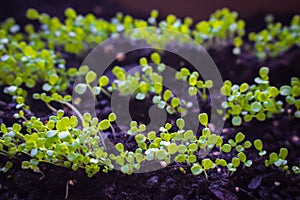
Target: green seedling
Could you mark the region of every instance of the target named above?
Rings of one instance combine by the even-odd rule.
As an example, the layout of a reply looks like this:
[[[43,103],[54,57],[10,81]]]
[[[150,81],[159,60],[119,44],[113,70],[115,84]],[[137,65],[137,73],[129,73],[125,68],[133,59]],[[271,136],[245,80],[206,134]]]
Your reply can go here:
[[[273,17],[267,16],[266,20],[267,22],[267,28],[262,30],[257,33],[249,33],[248,37],[250,41],[254,42],[254,48],[253,53],[260,59],[264,59],[277,56],[290,48],[294,45],[299,45],[298,33],[300,28],[299,15],[295,15],[291,21],[289,25],[283,26],[280,22],[274,23]]]
[[[254,144],[255,149],[259,151],[259,155],[262,156],[263,156],[267,153],[265,152],[267,151],[263,150],[263,144],[261,140],[260,139],[256,139],[258,140],[255,140],[253,144]]]

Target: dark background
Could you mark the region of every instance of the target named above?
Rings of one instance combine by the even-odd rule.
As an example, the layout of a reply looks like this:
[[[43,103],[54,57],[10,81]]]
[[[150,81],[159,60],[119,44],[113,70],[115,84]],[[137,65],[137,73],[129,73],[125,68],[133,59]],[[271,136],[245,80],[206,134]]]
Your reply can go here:
[[[98,17],[109,19],[115,15],[119,11],[133,16],[137,18],[147,18],[152,9],[158,9],[160,12],[160,19],[165,17],[169,14],[174,14],[181,18],[188,16],[192,17],[196,21],[203,19],[208,19],[209,15],[217,9],[225,7],[239,12],[241,18],[246,20],[248,29],[255,31],[261,29],[264,25],[264,16],[269,13],[274,14],[276,19],[284,23],[288,22],[294,14],[300,14],[300,0],[0,0],[0,21],[2,21],[9,17],[14,17],[20,25],[26,23],[25,14],[27,9],[32,7],[37,9],[41,12],[46,12],[53,16],[57,16],[63,19],[63,11],[68,7],[72,7],[79,13],[84,14],[93,12]]]

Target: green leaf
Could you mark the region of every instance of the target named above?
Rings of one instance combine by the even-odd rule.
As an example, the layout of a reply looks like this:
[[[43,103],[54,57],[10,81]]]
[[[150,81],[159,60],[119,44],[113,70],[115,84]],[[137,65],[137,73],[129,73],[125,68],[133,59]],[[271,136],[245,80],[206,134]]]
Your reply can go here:
[[[163,109],[165,108],[166,104],[166,102],[165,101],[161,101],[157,104],[158,108]]]
[[[29,161],[23,161],[22,164],[22,169],[29,169],[31,165]]]
[[[32,8],[28,9],[26,13],[26,17],[31,20],[34,20],[39,18],[39,14],[37,10]]]
[[[161,100],[161,97],[159,96],[154,96],[152,100],[152,101],[154,104],[158,104]]]
[[[292,88],[289,86],[281,86],[280,89],[280,94],[284,96],[287,96],[291,94]]]
[[[59,133],[58,136],[60,139],[64,139],[70,134],[69,131],[63,131]]]
[[[253,163],[252,162],[251,160],[248,160],[243,164],[247,167],[251,167]]]
[[[61,109],[57,111],[57,119],[61,119],[64,115],[64,110]]]
[[[163,97],[164,101],[168,101],[172,95],[172,92],[170,90],[166,90],[163,95]]]
[[[242,107],[238,105],[233,105],[231,109],[232,109],[232,114],[235,115],[239,115],[241,113],[242,109]]]
[[[264,149],[262,152],[261,150],[258,154],[261,156],[262,156],[266,155],[266,151]]]
[[[223,144],[225,145],[222,145],[221,150],[226,153],[229,153],[231,150],[231,145],[227,144]]]
[[[173,108],[174,108],[180,105],[180,99],[176,97],[174,97],[173,99],[172,97],[171,104]]]
[[[265,67],[261,67],[259,71],[259,73],[260,77],[264,78],[268,76],[269,70],[269,68]]]
[[[214,166],[214,164],[210,159],[206,158],[208,159],[203,159],[202,161],[202,165],[204,169],[205,170],[212,169]]]
[[[241,142],[245,139],[245,135],[242,133],[240,132],[236,134],[235,139],[236,143],[240,143]]]
[[[238,153],[238,158],[239,158],[241,162],[245,163],[247,158],[246,157],[245,153],[241,152]]]
[[[87,89],[87,85],[82,83],[78,84],[77,84],[75,88],[75,90],[78,94],[82,94],[85,93],[86,89]]]
[[[258,151],[262,151],[263,147],[262,141],[260,139],[256,139],[254,142],[254,146]]]
[[[227,165],[227,164],[226,160],[217,158],[215,161],[215,165],[216,164],[220,166],[226,167]]]
[[[146,130],[146,125],[145,124],[141,124],[140,126],[139,124],[139,132],[145,132]]]
[[[176,153],[178,151],[178,147],[175,143],[171,143],[168,147],[168,151],[171,155]]]
[[[293,166],[292,169],[295,174],[300,174],[300,167],[296,166]]]
[[[92,118],[92,117],[90,113],[84,113],[83,118],[86,122],[90,122]]]
[[[129,166],[127,165],[125,165],[121,167],[121,172],[125,174],[130,174],[130,170],[131,171]]]
[[[194,134],[192,130],[187,130],[184,134],[184,139],[187,140],[192,139],[194,136]]]
[[[92,89],[92,93],[95,95],[99,95],[101,92],[101,88],[97,86],[94,86]]]
[[[40,94],[36,93],[33,94],[33,99],[38,100],[40,99]]]
[[[278,155],[274,152],[273,152],[269,155],[270,163],[271,164],[278,160]]]
[[[202,113],[200,114],[199,114],[198,118],[200,123],[204,126],[206,127],[208,123],[208,115],[206,113]]]
[[[197,93],[197,88],[195,87],[189,87],[188,90],[188,94],[189,92],[190,96],[195,96]]]
[[[294,115],[296,118],[300,118],[300,111],[296,111],[294,114]]]
[[[248,149],[249,148],[253,145],[252,144],[250,141],[245,141],[244,144],[244,148]]]
[[[235,148],[237,152],[241,152],[245,150],[244,146],[240,145],[237,145]]]
[[[57,134],[57,130],[50,130],[46,132],[46,137],[49,138],[53,137]]]
[[[206,137],[209,137],[211,134],[211,132],[209,128],[206,128],[202,129],[202,135]]]
[[[208,80],[204,82],[206,83],[205,84],[206,88],[210,89],[211,88],[213,87],[213,83],[212,80]]]
[[[193,175],[200,175],[203,171],[203,170],[199,164],[193,164],[192,168],[191,166],[191,171]]]
[[[269,94],[271,97],[276,97],[279,93],[278,89],[275,87],[270,87],[268,88]]]
[[[267,100],[268,98],[267,94],[264,92],[260,92],[258,95],[258,100],[261,102],[263,102]]]
[[[233,157],[232,162],[233,167],[237,168],[240,164],[240,159],[238,158],[234,158]]]
[[[225,86],[222,86],[221,90],[224,95],[229,96],[231,95],[231,87],[227,85],[223,85]]]
[[[156,137],[156,132],[154,131],[150,131],[147,136],[148,136],[149,141],[150,140],[154,140]]]
[[[75,19],[77,16],[76,11],[72,8],[67,8],[65,11],[65,16],[69,18]]]
[[[280,151],[279,156],[281,159],[285,159],[286,158],[288,154],[288,150],[285,148],[281,148]]]
[[[124,151],[124,145],[121,143],[116,144],[115,146],[117,150],[117,151],[122,152]]]
[[[259,112],[261,110],[262,106],[260,102],[253,102],[251,105],[251,110],[254,112]]]
[[[142,100],[145,99],[146,95],[143,93],[137,93],[136,96],[137,101],[138,100]]]
[[[179,129],[183,129],[185,125],[185,123],[184,119],[180,118],[176,120],[176,124]]]
[[[262,121],[264,121],[266,119],[266,115],[264,113],[260,112],[261,113],[256,114],[256,116],[255,116],[257,120]]]
[[[52,89],[52,86],[47,83],[45,83],[42,88],[43,90],[48,92],[49,91]]]
[[[181,68],[180,73],[182,76],[186,76],[190,75],[190,71],[186,68]]]
[[[197,77],[193,76],[190,76],[189,79],[189,83],[191,86],[195,86],[197,83]]]
[[[90,83],[94,81],[95,80],[97,76],[95,72],[91,71],[89,71],[86,75],[85,77],[86,83]]]
[[[150,76],[151,82],[152,80],[155,84],[155,82],[161,83],[162,81],[162,76],[161,76],[156,73],[152,73]]]
[[[49,82],[52,86],[56,84],[59,79],[58,75],[56,74],[52,74],[51,76],[50,74],[49,81]]]
[[[178,152],[181,153],[185,153],[187,151],[187,147],[184,145],[179,145],[178,148]]]
[[[166,151],[167,150],[162,149],[160,150],[159,150],[155,153],[156,157],[160,160],[165,160],[163,159],[167,158],[168,154]]]
[[[172,128],[172,124],[168,123],[166,123],[164,127],[168,130],[170,130]]]
[[[195,163],[197,161],[197,157],[194,155],[189,155],[187,159],[188,162],[191,163]]]
[[[155,52],[156,53],[152,53],[151,56],[150,55],[152,61],[156,64],[160,64],[161,62],[161,58],[159,54]]]
[[[242,120],[240,116],[234,116],[232,119],[232,124],[235,126],[240,126],[242,124]]]
[[[115,113],[110,113],[108,117],[109,121],[112,122],[116,121],[117,117]]]
[[[1,131],[4,135],[5,134],[8,132],[7,128],[5,124],[1,124]]]
[[[139,62],[141,66],[147,66],[148,64],[148,62],[146,58],[142,57],[143,58],[140,58]]]
[[[294,105],[296,100],[294,97],[290,96],[286,96],[286,102],[291,105]]]
[[[146,137],[142,134],[137,134],[135,137],[136,142],[138,143],[142,143],[146,141]]]
[[[156,94],[160,94],[163,88],[161,83],[155,82],[154,85],[154,87]]]
[[[98,125],[98,129],[101,130],[105,130],[109,128],[110,128],[110,121],[106,119],[104,120],[102,120]]]
[[[99,82],[99,86],[102,87],[107,86],[109,82],[109,78],[106,76],[104,75],[100,77]]]
[[[198,150],[198,145],[194,143],[191,143],[189,146],[188,150],[191,152],[194,152]]]
[[[176,156],[175,159],[176,162],[185,162],[186,160],[186,155],[184,154],[180,154]]]

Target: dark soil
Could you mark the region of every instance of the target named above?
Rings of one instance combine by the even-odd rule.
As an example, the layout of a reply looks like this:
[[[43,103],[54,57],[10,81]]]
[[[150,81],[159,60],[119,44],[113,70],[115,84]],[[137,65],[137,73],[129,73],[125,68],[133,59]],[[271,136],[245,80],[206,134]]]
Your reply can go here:
[[[208,181],[203,174],[196,176],[192,175],[187,165],[183,164],[172,164],[161,170],[141,174],[125,175],[118,171],[112,171],[107,174],[99,173],[89,179],[83,170],[74,171],[42,163],[39,168],[45,173],[45,177],[41,179],[41,174],[27,170],[22,170],[20,166],[22,157],[14,160],[14,167],[6,174],[0,174],[0,200],[43,199],[64,199],[67,193],[68,199],[167,199],[179,200],[192,199],[300,199],[300,177],[293,174],[287,175],[281,171],[272,167],[265,169],[263,159],[258,159],[254,150],[249,150],[247,153],[254,163],[252,167],[246,169],[240,168],[233,174],[229,176],[225,170],[213,170],[208,173]],[[277,86],[288,84],[292,76],[300,77],[300,48],[294,47],[276,58],[261,62],[255,59],[251,54],[244,52],[239,57],[232,55],[232,46],[221,49],[209,49],[208,51],[218,67],[224,79],[228,79],[235,83],[247,82],[252,83],[254,78],[258,73],[258,68],[262,66],[270,67],[270,76],[271,83]],[[241,131],[251,140],[262,138],[267,151],[277,151],[283,146],[289,149],[288,163],[292,166],[300,162],[300,137],[299,133],[300,127],[299,120],[286,113],[262,122],[253,121],[249,123],[244,123],[240,128],[233,128],[226,122],[223,134],[224,138],[232,138],[236,132]],[[16,112],[14,103],[9,103],[8,97],[1,93],[0,112],[0,123],[12,124],[14,120],[12,116]],[[150,102],[145,106],[139,105],[135,102],[131,102],[135,107],[131,114],[133,118],[142,121],[149,121],[146,107],[150,106]],[[100,97],[100,103],[96,106],[98,117],[103,119],[111,111],[108,99],[104,96]],[[128,66],[138,63],[136,59],[145,54],[144,52],[134,56],[128,55],[122,63],[117,63],[121,66]],[[120,131],[115,142],[123,142],[128,149],[134,148],[133,142]],[[37,104],[33,113],[47,118],[51,113],[43,108],[43,104]],[[162,59],[170,66],[180,66],[180,60],[171,59],[167,52]],[[216,157],[218,152],[211,152],[208,156],[212,158]],[[0,156],[1,163],[5,162],[6,158]],[[208,103],[202,103],[203,107],[209,107]],[[180,167],[184,168],[186,172],[181,171]],[[150,52],[145,52],[148,57]],[[25,113],[30,117],[31,113]]]

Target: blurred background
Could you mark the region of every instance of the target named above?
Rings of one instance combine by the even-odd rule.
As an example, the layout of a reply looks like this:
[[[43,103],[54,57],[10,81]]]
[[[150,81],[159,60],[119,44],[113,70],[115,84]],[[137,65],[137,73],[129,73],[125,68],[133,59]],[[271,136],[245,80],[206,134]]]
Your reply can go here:
[[[247,24],[247,28],[254,32],[264,26],[264,16],[269,13],[275,14],[275,19],[287,23],[294,14],[300,13],[300,0],[225,0],[62,0],[0,0],[0,20],[2,21],[9,17],[14,17],[19,24],[27,23],[25,17],[25,13],[28,8],[35,8],[42,12],[46,12],[53,16],[63,18],[63,12],[68,6],[73,8],[80,14],[93,13],[98,17],[109,19],[119,12],[132,15],[133,17],[146,19],[152,9],[156,9],[160,11],[160,19],[165,17],[169,14],[174,14],[181,19],[187,16],[191,17],[196,21],[203,19],[208,19],[211,13],[220,8],[227,7],[231,10],[235,10],[239,12],[240,17],[246,20]]]

